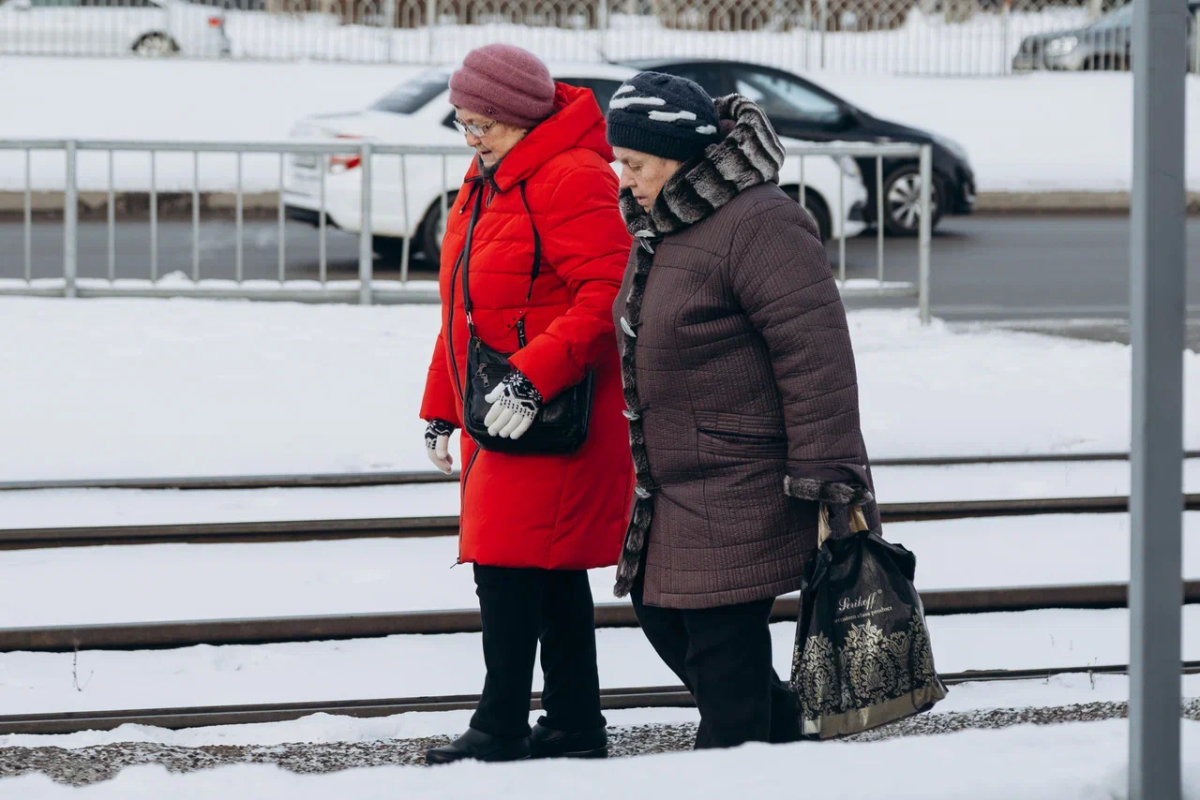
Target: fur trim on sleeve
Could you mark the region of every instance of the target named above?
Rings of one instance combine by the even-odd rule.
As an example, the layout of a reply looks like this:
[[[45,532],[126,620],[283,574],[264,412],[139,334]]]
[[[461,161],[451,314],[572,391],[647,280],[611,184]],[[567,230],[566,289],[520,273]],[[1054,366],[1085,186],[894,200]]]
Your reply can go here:
[[[829,482],[811,478],[799,478],[785,475],[784,482],[784,495],[798,499],[837,505],[864,505],[875,500],[872,492],[864,487],[842,482]]]

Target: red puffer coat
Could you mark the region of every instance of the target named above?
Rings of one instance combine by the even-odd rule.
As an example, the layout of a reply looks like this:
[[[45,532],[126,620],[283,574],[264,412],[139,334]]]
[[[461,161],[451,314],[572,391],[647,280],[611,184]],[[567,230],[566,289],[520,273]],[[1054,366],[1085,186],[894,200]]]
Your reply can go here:
[[[595,392],[588,439],[573,455],[514,455],[480,450],[468,436],[462,436],[462,513],[459,560],[493,566],[583,569],[614,565],[620,554],[635,484],[611,309],[621,283],[631,242],[617,205],[618,180],[609,164],[614,157],[605,140],[605,120],[591,91],[558,84],[555,114],[534,129],[502,160],[491,181],[481,181],[473,165],[452,209],[442,249],[441,284],[443,323],[428,375],[421,415],[426,420],[438,418],[462,427],[459,381],[465,381],[468,337],[458,265],[471,216],[468,202],[473,190],[487,193],[473,234],[470,261],[470,288],[476,332],[489,346],[506,353],[548,401],[595,371]],[[534,255],[534,225],[540,238],[542,266],[527,300]],[[519,348],[517,324],[524,317],[528,345]],[[529,211],[521,198],[522,182]]]

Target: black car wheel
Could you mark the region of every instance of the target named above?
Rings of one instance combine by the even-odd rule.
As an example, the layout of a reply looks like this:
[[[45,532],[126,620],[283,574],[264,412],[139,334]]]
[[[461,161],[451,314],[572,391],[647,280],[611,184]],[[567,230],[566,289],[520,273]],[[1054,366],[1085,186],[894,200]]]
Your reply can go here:
[[[441,245],[446,229],[446,222],[441,212],[441,204],[438,200],[428,210],[422,222],[419,233],[419,242],[426,259],[435,269],[440,262]],[[453,205],[457,196],[457,190],[447,193],[446,206],[448,211]]]
[[[891,235],[911,236],[919,234],[921,180],[918,166],[914,164],[899,166],[887,176],[884,182],[884,218],[885,231]],[[932,227],[936,227],[942,216],[943,206],[941,200],[943,192],[935,176],[931,190]]]
[[[180,52],[180,46],[170,36],[160,33],[151,33],[143,36],[133,46],[133,52],[138,55],[148,57],[168,57],[176,55]]]
[[[402,263],[404,239],[400,238],[372,236],[372,247],[376,258],[380,263],[378,268],[387,269],[400,269]]]

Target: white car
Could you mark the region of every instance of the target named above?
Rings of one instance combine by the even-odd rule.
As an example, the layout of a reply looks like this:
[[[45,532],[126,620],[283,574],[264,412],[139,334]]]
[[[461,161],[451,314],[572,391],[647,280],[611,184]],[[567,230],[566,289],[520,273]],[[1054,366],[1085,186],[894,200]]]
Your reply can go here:
[[[444,178],[442,157],[408,155],[402,187],[399,156],[377,156],[372,159],[372,233],[376,253],[388,261],[395,260],[405,236],[413,237],[413,250],[437,260],[444,227],[441,212],[442,194],[451,203],[470,164],[471,152],[453,125],[454,111],[448,102],[450,69],[431,69],[413,78],[365,110],[348,113],[312,116],[299,121],[291,131],[292,138],[307,140],[344,139],[427,146],[462,145],[463,156],[446,157]],[[361,229],[362,172],[359,157],[324,157],[289,155],[283,196],[289,218],[317,225],[320,220],[320,169],[325,168],[325,211],[327,224],[357,234]],[[856,236],[864,230],[863,213],[868,195],[855,160],[848,157],[815,156],[804,159],[805,204],[817,220],[824,238]],[[551,65],[555,80],[593,89],[603,111],[619,85],[637,72],[632,68],[604,64]],[[787,158],[781,177],[781,185],[796,197],[801,179],[800,158]],[[410,212],[405,216],[405,198]],[[841,209],[837,207],[841,188]]]
[[[181,56],[207,58],[230,56],[231,44],[225,30],[225,16],[220,10],[176,0],[0,0],[0,53],[59,55],[118,55],[132,53],[149,56]]]

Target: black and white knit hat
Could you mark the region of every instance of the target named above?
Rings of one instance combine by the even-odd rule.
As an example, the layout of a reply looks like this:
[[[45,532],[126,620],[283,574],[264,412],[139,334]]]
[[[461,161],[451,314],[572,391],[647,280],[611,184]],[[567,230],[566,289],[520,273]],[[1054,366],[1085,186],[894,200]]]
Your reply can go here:
[[[720,139],[718,119],[713,99],[695,82],[685,78],[653,72],[642,72],[626,81],[614,94],[610,102],[607,120],[607,137],[610,145],[686,162]]]

